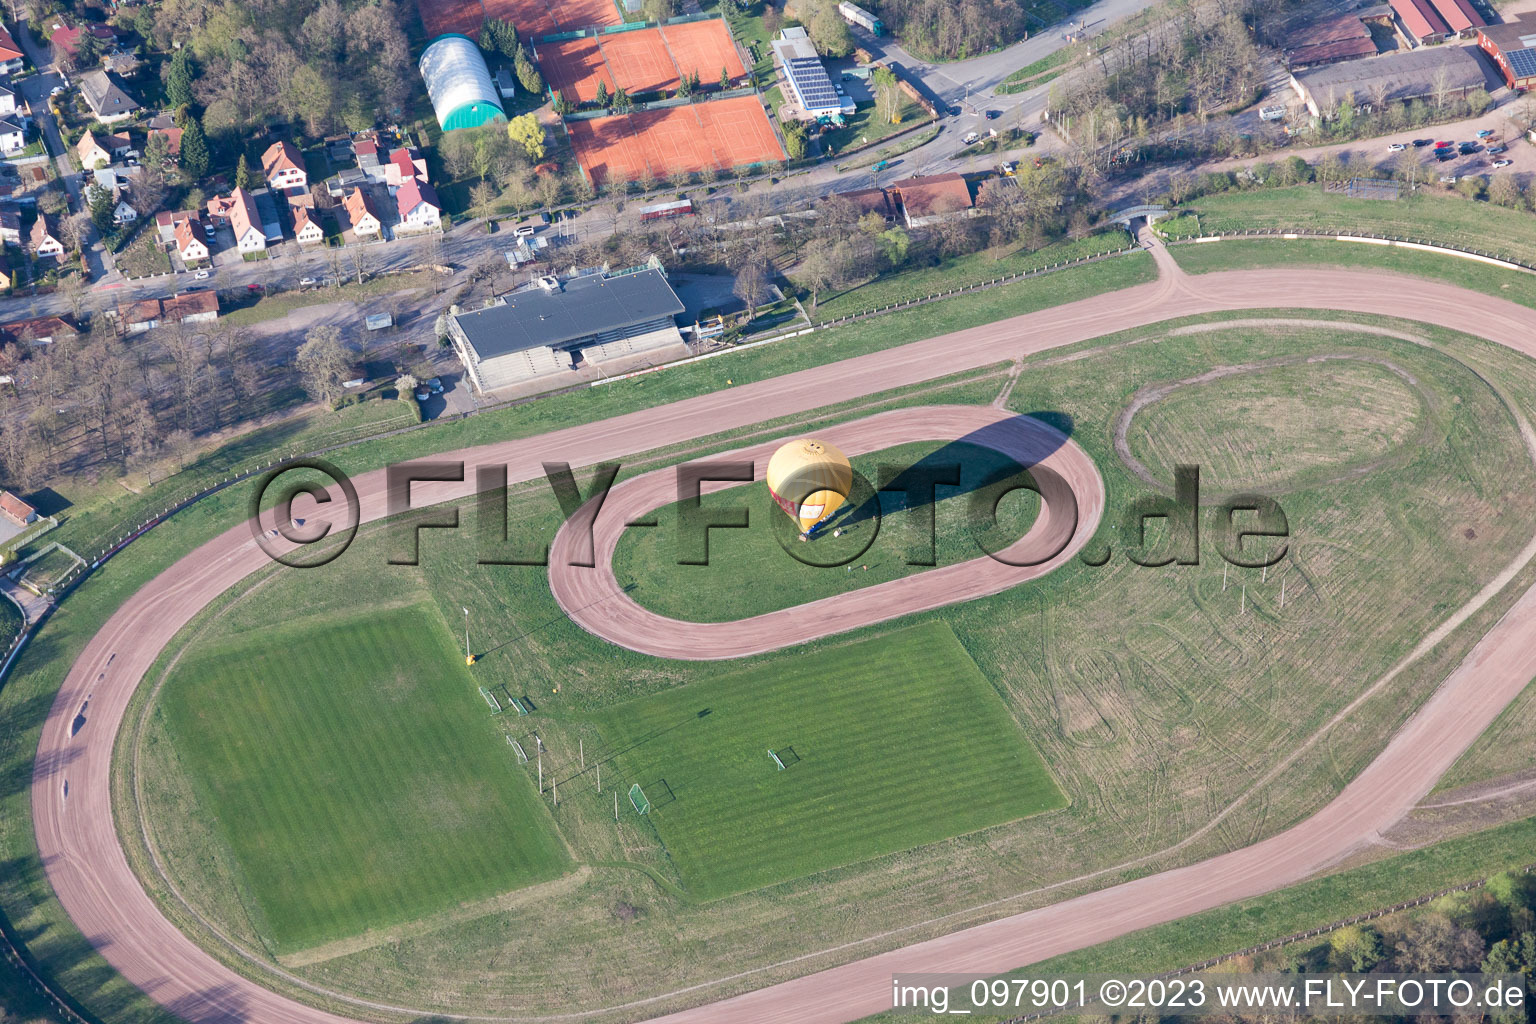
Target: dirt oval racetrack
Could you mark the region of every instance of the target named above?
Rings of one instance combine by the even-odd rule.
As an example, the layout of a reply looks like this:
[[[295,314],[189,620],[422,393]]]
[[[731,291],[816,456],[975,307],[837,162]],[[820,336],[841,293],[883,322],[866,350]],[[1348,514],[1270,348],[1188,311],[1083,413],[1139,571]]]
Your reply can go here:
[[[901,616],[993,594],[1048,573],[1078,552],[1095,533],[1104,508],[1104,484],[1092,461],[1079,446],[1042,421],[987,407],[945,406],[900,409],[827,428],[823,433],[851,457],[916,440],[964,440],[1000,452],[1029,469],[1042,494],[1042,513],[1028,532],[993,558],[984,556],[858,590],[737,621],[705,623],[674,620],[644,609],[625,592],[615,577],[611,560],[627,525],[677,498],[676,471],[659,469],[614,486],[591,525],[593,567],[576,564],[584,555],[586,519],[573,516],[557,534],[551,548],[549,580],[553,594],[566,614],[588,631],[621,646],[658,657],[694,660],[737,658],[770,651]],[[710,461],[754,463],[754,479],[765,479],[767,461],[787,437],[712,457]]]
[[[855,1019],[887,1008],[891,973],[902,970],[987,972],[1008,969],[1290,884],[1334,863],[1406,813],[1536,673],[1536,588],[1525,593],[1370,765],[1319,813],[1281,834],[1201,863],[1148,876],[1045,908],[1016,915],[674,1014],[669,1021],[827,1023]],[[123,603],[81,652],[62,685],[42,730],[31,795],[36,842],[49,881],[75,924],[114,969],[184,1019],[199,1024],[325,1024],[350,1019],[310,1007],[234,972],[178,931],[160,912],[134,875],[117,840],[109,794],[112,745],[133,691],[162,649],[196,612],[267,560],[244,525],[221,535],[175,563]],[[1217,273],[1191,281],[1159,250],[1160,279],[1153,283],[587,425],[437,457],[507,463],[509,482],[535,478],[546,459],[581,465],[618,458],[1176,317],[1213,312],[1286,308],[1378,314],[1438,324],[1456,324],[1527,356],[1536,356],[1530,309],[1431,280],[1382,273],[1281,269]],[[751,987],[751,972],[621,1008],[633,1018]],[[384,515],[383,473],[357,479],[363,521]],[[285,975],[289,983],[350,1003],[359,1019],[386,1013],[431,1014],[352,999]],[[417,504],[466,495],[471,484],[418,485]],[[857,957],[858,943],[800,968]],[[73,732],[70,724],[89,695],[87,724]]]

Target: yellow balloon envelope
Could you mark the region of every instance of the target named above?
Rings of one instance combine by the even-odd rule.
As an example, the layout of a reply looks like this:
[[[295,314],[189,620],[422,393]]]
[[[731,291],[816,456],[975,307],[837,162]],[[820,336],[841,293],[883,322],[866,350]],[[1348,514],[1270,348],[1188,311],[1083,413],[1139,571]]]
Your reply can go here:
[[[778,449],[770,459],[767,469],[767,485],[776,503],[798,522],[804,534],[834,513],[844,502],[852,487],[852,470],[849,461],[842,451],[828,442],[808,438],[789,442]]]

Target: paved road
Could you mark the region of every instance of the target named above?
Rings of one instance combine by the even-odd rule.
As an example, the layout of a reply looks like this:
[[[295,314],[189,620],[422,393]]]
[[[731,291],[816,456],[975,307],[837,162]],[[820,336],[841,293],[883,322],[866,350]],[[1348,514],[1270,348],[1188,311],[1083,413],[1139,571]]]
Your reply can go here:
[[[851,457],[919,439],[964,440],[996,450],[1029,468],[1039,487],[1044,506],[1032,528],[995,558],[986,556],[741,620],[714,623],[680,622],[642,608],[620,585],[613,571],[613,555],[628,524],[676,499],[677,477],[672,469],[655,470],[620,484],[607,496],[594,523],[581,516],[568,521],[557,534],[551,548],[549,583],[560,607],[581,627],[615,644],[656,657],[695,660],[738,658],[775,650],[898,617],[990,595],[1044,575],[1068,561],[1095,535],[1104,507],[1104,486],[1095,464],[1078,445],[1044,423],[991,407],[941,406],[897,410],[829,428],[829,437]],[[765,479],[768,461],[787,436],[711,458],[721,461],[753,461],[756,479]],[[581,565],[594,552],[594,568]]]
[[[1526,592],[1379,755],[1331,804],[1298,826],[1252,846],[1184,868],[1158,873],[1047,908],[999,920],[676,1015],[673,1022],[832,1022],[859,1018],[883,1008],[894,969],[989,972],[1008,969],[1293,883],[1337,862],[1403,816],[1536,674],[1536,592]],[[131,695],[162,649],[198,610],[267,561],[246,527],[231,529],[177,562],[124,603],[86,646],[66,677],[42,730],[31,795],[36,839],[50,882],[75,923],[116,970],[193,1024],[226,1024],[233,1019],[279,1024],[336,1024],[345,1018],[297,1003],[229,970],[195,945],[160,914],[134,875],[117,841],[110,801],[111,750]],[[1287,306],[1398,316],[1429,323],[1455,322],[1527,356],[1536,357],[1536,343],[1525,307],[1439,282],[1380,273],[1298,269],[1238,271],[1185,280],[1159,248],[1160,280],[1123,291],[578,427],[441,456],[507,463],[510,482],[534,479],[549,458],[583,465],[634,454],[954,373],[1185,315]],[[383,474],[377,471],[356,480],[365,521],[384,513]],[[466,496],[472,483],[422,485],[422,503]],[[703,985],[684,998],[703,1002],[721,989]],[[1505,573],[1510,577],[1536,552],[1536,540]],[[89,698],[89,718],[77,732],[70,725]],[[733,989],[752,985],[749,974],[720,981]],[[1479,596],[1490,601],[1501,584],[1495,580]],[[1475,323],[1466,323],[1467,308],[1479,309]],[[360,1015],[380,1008],[358,1003]]]

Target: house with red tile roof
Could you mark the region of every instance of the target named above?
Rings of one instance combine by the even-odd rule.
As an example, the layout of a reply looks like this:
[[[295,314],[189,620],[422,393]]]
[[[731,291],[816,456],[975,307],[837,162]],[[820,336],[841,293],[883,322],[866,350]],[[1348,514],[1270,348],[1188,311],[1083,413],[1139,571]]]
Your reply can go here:
[[[172,127],[154,127],[148,133],[149,137],[163,137],[166,141],[166,152],[173,160],[179,158],[180,147],[183,131],[180,127],[170,126]]]
[[[185,216],[174,222],[172,233],[176,249],[185,264],[209,259],[210,251],[198,227],[198,222],[190,217]]]
[[[18,72],[22,69],[24,61],[24,55],[5,26],[0,25],[0,74],[12,74]]]
[[[363,189],[358,187],[348,194],[343,204],[348,217],[350,230],[357,236],[380,236],[382,229],[382,222],[375,211],[371,201]]]
[[[398,148],[390,153],[389,162],[385,168],[385,183],[391,187],[398,187],[411,178],[418,178],[425,183],[428,179],[427,168],[424,159],[416,149]]]
[[[228,195],[216,197],[207,204],[208,213],[216,220],[226,220],[234,232],[238,249],[241,253],[264,251],[266,247],[266,237],[254,198],[250,192],[238,186]]]
[[[61,256],[64,252],[64,247],[49,223],[50,218],[47,214],[39,213],[31,229],[30,238],[33,255],[39,257]]]
[[[910,228],[933,223],[955,213],[971,209],[973,204],[968,185],[962,175],[952,172],[945,174],[918,177],[892,183],[889,189],[900,205],[906,225]]]
[[[285,140],[273,144],[261,155],[263,174],[268,186],[277,191],[286,193],[292,190],[303,192],[308,190],[307,173],[300,150],[290,142]]]
[[[411,177],[402,184],[395,195],[401,228],[414,230],[437,228],[441,227],[441,205],[432,186],[420,178]]]
[[[319,224],[318,215],[303,206],[295,206],[293,210],[295,239],[301,245],[313,245],[324,241],[325,236],[323,228]]]
[[[38,518],[37,510],[28,503],[8,490],[2,490],[0,494],[0,514],[15,525],[24,526],[33,522]]]
[[[1439,42],[1452,31],[1429,0],[1389,0],[1403,30],[1418,45]]]

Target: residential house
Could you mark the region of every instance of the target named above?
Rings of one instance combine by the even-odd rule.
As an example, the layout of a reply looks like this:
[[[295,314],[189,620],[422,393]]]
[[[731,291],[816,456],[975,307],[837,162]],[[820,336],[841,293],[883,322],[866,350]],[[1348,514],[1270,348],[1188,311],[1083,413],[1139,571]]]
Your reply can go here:
[[[353,148],[357,166],[370,180],[383,181],[385,176],[385,170],[380,157],[380,149],[378,141],[370,135],[359,136],[354,142]]]
[[[261,158],[263,175],[269,187],[285,194],[291,191],[306,192],[308,188],[307,174],[301,154],[295,145],[285,140],[274,144],[265,151]]]
[[[18,211],[12,207],[0,207],[0,243],[21,247],[21,238],[20,219]]]
[[[78,333],[76,328],[64,319],[54,316],[45,316],[10,323],[0,324],[0,341],[13,344],[26,343],[35,345],[52,343],[56,338],[72,337]]]
[[[84,73],[79,80],[80,90],[83,98],[97,120],[109,124],[128,119],[140,109],[138,102],[130,96],[110,73],[98,69]]]
[[[189,264],[208,259],[210,255],[209,248],[204,239],[197,220],[189,216],[184,216],[174,223],[172,234],[177,253],[185,263]]]
[[[117,225],[123,225],[137,220],[139,215],[137,211],[125,200],[119,199],[114,209],[113,222]]]
[[[162,137],[166,142],[166,151],[172,162],[179,159],[180,148],[183,131],[180,127],[170,126],[172,127],[152,127],[148,133],[149,138]]]
[[[22,70],[24,59],[24,54],[4,25],[0,25],[0,74],[13,74]]]
[[[325,236],[324,231],[318,220],[319,215],[304,207],[293,207],[295,238],[300,245],[313,245],[324,241]]]
[[[72,66],[77,58],[81,39],[88,34],[96,40],[99,50],[108,50],[116,45],[116,34],[109,26],[101,24],[69,25],[62,16],[57,16],[48,23],[46,30],[52,57],[57,62]]]
[[[262,230],[267,245],[275,245],[282,241],[284,234],[277,203],[271,191],[263,188],[253,191],[251,195],[257,211],[257,223]]]
[[[363,188],[355,188],[347,196],[343,204],[347,214],[351,231],[358,237],[378,237],[382,231],[382,223],[375,211],[372,203]]]
[[[183,293],[162,301],[162,321],[170,322],[190,323],[212,321],[218,317],[219,303],[216,292],[209,290]]]
[[[50,217],[40,211],[31,229],[30,238],[33,255],[38,258],[61,256],[64,252],[64,246],[50,224]]]
[[[426,161],[416,149],[400,148],[390,153],[389,162],[385,167],[385,183],[393,188],[398,187],[413,178],[418,178],[425,183],[428,179]]]
[[[160,243],[169,244],[174,241],[176,225],[182,220],[191,220],[195,228],[200,232],[205,231],[200,223],[201,215],[199,211],[158,211],[155,216],[156,228]]]
[[[234,233],[238,250],[243,253],[265,251],[268,238],[263,230],[261,217],[257,209],[255,200],[251,193],[238,186],[227,196],[216,197],[207,204],[208,213],[216,220],[228,221]]]
[[[96,137],[91,131],[87,130],[76,145],[77,156],[85,169],[95,169],[108,166],[116,160],[126,156],[132,149],[130,137],[124,132]]]
[[[136,73],[141,63],[138,57],[132,52],[119,50],[106,56],[103,60],[102,65],[104,69],[120,76],[127,77]]]
[[[219,311],[218,295],[212,290],[189,292],[162,299],[146,299],[119,304],[116,315],[120,331],[126,334],[138,334],[163,325],[212,321],[216,319]]]
[[[945,174],[918,177],[892,183],[889,190],[899,201],[906,226],[913,229],[937,222],[953,214],[972,209],[973,204],[968,185],[962,175],[952,172]]]
[[[17,113],[18,109],[17,101],[15,92],[11,88],[4,86],[0,86],[0,114],[12,114]]]
[[[332,198],[342,198],[351,190],[369,181],[366,173],[359,168],[343,168],[336,174],[326,180],[325,184],[328,195]]]
[[[137,334],[159,327],[162,313],[160,299],[145,299],[125,302],[119,304],[116,315],[120,331],[127,334]]]
[[[0,494],[0,514],[16,526],[25,526],[37,520],[38,514],[34,507],[8,490],[2,490]]]
[[[17,275],[7,268],[0,266],[0,289],[10,289],[16,280]]]
[[[395,192],[401,227],[411,229],[439,228],[441,224],[441,205],[432,186],[419,178],[411,177]]]
[[[0,119],[0,151],[7,153],[13,153],[25,148],[25,133],[22,127],[10,120]]]

